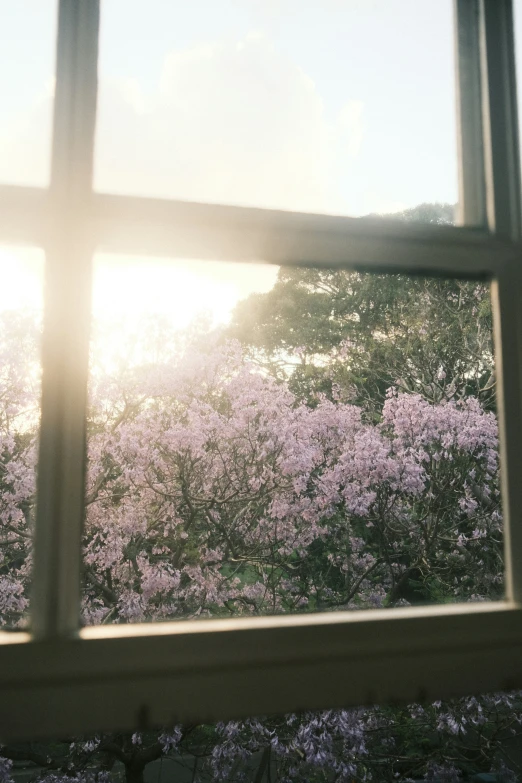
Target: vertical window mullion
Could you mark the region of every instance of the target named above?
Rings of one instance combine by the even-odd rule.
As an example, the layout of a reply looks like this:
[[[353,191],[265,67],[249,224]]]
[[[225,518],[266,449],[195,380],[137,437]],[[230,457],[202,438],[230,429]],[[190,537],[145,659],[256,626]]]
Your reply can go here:
[[[480,0],[480,34],[482,98],[487,206],[487,219],[490,230],[498,236],[515,242],[521,239],[522,231],[521,227],[522,215],[515,62],[512,0]]]
[[[500,430],[500,446],[504,536],[505,540],[505,589],[507,598],[522,605],[522,369],[520,360],[522,341],[522,309],[520,304],[522,293],[522,266],[517,258],[498,275],[492,286],[492,298],[494,318],[495,348],[495,362],[497,381],[498,414]]]
[[[96,106],[99,15],[99,0],[60,0],[59,11],[52,161],[50,196],[52,206],[51,225],[46,248],[45,306],[42,354],[42,412],[38,470],[33,593],[31,607],[31,627],[35,636],[41,638],[74,633],[79,624],[81,540],[84,500],[85,445],[85,423],[88,365],[92,249],[86,226],[86,214],[92,191],[93,146]]]
[[[489,230],[500,238],[514,242],[512,263],[507,263],[493,286],[493,302],[495,321],[495,338],[502,467],[501,475],[503,493],[507,598],[522,603],[522,369],[521,365],[522,345],[522,257],[519,244],[522,230],[521,187],[512,0],[479,0],[479,25],[480,47],[487,219]]]
[[[479,24],[479,0],[454,0],[454,24],[455,46],[457,113],[458,130],[457,135],[459,170],[459,201],[456,222],[461,225],[486,228],[486,202],[482,116]]]

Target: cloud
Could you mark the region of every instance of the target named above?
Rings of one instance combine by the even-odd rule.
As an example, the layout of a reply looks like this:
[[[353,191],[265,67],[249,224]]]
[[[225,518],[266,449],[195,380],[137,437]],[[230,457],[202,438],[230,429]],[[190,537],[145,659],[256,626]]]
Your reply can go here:
[[[95,187],[102,190],[195,200],[310,211],[326,211],[331,207],[335,172],[336,145],[347,142],[348,155],[356,155],[362,139],[361,104],[349,104],[340,118],[340,133],[327,123],[322,99],[310,77],[259,34],[251,34],[240,41],[200,45],[189,50],[172,52],[166,57],[157,92],[149,96],[139,92],[137,83],[101,82]]]
[[[339,150],[341,154],[345,154],[349,159],[353,159],[358,156],[362,145],[364,133],[364,105],[362,101],[358,100],[352,100],[345,104],[339,113],[338,120],[339,146]]]
[[[292,210],[343,213],[348,211],[342,194],[354,160],[359,156],[364,137],[364,107],[360,101],[349,101],[333,121],[329,120],[320,94],[311,77],[261,34],[253,31],[241,39],[207,43],[167,53],[155,89],[147,93],[136,78],[114,80],[101,73],[95,155],[95,188],[101,191],[219,203],[239,204]],[[54,86],[51,80],[26,111],[13,115],[11,123],[0,130],[0,182],[47,186],[49,175],[53,95]]]
[[[41,91],[27,109],[9,112],[8,121],[0,127],[0,183],[45,187],[49,184],[50,172],[53,106],[54,102],[54,79],[48,79],[43,86]]]

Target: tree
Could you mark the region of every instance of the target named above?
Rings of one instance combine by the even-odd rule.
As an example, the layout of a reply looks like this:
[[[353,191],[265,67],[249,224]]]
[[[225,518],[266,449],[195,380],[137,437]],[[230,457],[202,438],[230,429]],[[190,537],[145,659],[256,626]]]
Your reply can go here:
[[[368,408],[381,407],[390,386],[417,393],[434,402],[450,396],[457,399],[475,395],[488,407],[494,407],[494,387],[491,308],[488,285],[483,282],[414,277],[398,274],[371,274],[338,270],[281,268],[276,284],[268,293],[252,295],[238,304],[228,334],[250,348],[251,356],[280,378],[286,378],[295,392],[310,403],[316,393],[339,394]],[[408,221],[449,222],[449,205],[422,205],[395,217]]]
[[[109,351],[93,350],[89,419],[89,466],[84,547],[83,622],[126,622],[173,617],[225,616],[402,605],[415,602],[478,600],[502,596],[502,533],[498,483],[497,428],[494,407],[477,380],[463,347],[455,359],[459,318],[472,346],[473,319],[488,317],[452,305],[448,304],[453,349],[440,343],[435,353],[453,367],[454,379],[437,378],[437,393],[411,389],[401,381],[376,393],[364,382],[346,399],[354,383],[351,363],[349,383],[330,379],[326,394],[295,382],[294,375],[260,365],[259,354],[217,334],[174,334],[164,324],[152,322]],[[168,756],[192,768],[194,780],[235,780],[322,781],[436,779],[456,780],[461,773],[487,770],[506,761],[506,735],[520,732],[519,697],[505,695],[401,708],[373,708],[260,718],[211,726],[179,726],[145,734],[116,734],[2,748],[2,779],[9,779],[9,761],[27,759],[44,768],[47,783],[106,780],[119,762],[129,783],[139,783],[148,762]],[[3,455],[0,494],[2,616],[5,624],[23,626],[30,576],[37,429],[35,347],[38,331],[30,320],[6,319],[0,331],[3,362],[0,410]],[[341,318],[325,309],[316,322],[340,326],[339,344],[327,345],[329,326],[306,335],[316,370],[325,370],[318,358],[341,371],[340,349],[352,361]],[[423,289],[420,281],[388,315],[399,338],[403,316],[410,318]],[[367,310],[376,344],[386,308],[386,302]],[[353,295],[363,316],[368,297],[354,289]],[[394,342],[389,336],[383,355],[394,358]],[[409,379],[424,368],[411,362]],[[392,280],[400,301],[401,279]],[[376,349],[371,342],[365,348],[367,358]],[[107,346],[103,328],[96,339]],[[364,349],[364,335],[352,332]],[[441,288],[441,306],[450,289]],[[487,366],[487,346],[479,356]]]
[[[2,313],[0,317],[0,623],[9,628],[22,623],[28,605],[27,588],[30,577],[30,545],[34,520],[35,486],[35,472],[37,441],[38,403],[37,396],[39,381],[38,359],[37,352],[39,325],[36,318],[18,313]]]
[[[235,343],[226,343],[201,351],[193,343],[176,359],[132,375],[115,396],[113,383],[102,384],[106,391],[95,407],[104,414],[91,436],[85,536],[86,585],[84,599],[86,621],[119,621],[325,609],[341,606],[394,605],[399,601],[464,600],[475,596],[494,597],[501,595],[502,540],[497,477],[497,429],[494,414],[483,410],[475,398],[430,403],[418,395],[389,390],[379,424],[369,423],[357,405],[321,399],[313,408],[302,403],[285,385],[260,372]]]

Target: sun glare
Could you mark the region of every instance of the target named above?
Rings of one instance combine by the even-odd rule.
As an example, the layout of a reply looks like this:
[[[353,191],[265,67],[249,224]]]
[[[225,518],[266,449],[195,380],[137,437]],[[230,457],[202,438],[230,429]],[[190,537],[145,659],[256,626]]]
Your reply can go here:
[[[204,318],[212,328],[227,323],[237,302],[254,292],[266,292],[273,287],[277,274],[277,267],[263,264],[245,264],[181,260],[177,261],[152,258],[135,258],[131,259],[100,254],[95,257],[93,272],[92,312],[95,321],[123,320],[136,323],[142,318],[157,315],[167,320],[174,329],[183,330],[197,319]],[[0,270],[2,281],[0,288],[0,311],[16,311],[21,310],[42,311],[44,300],[44,253],[36,248],[5,248],[0,248]]]
[[[30,310],[41,311],[43,304],[43,286],[44,264],[43,252],[35,248],[18,248],[14,249],[0,248],[0,271],[2,282],[0,289],[0,311]]]
[[[95,319],[115,318],[138,319],[144,316],[159,315],[168,319],[175,329],[185,329],[196,319],[204,316],[212,326],[227,323],[237,302],[254,292],[264,292],[272,289],[277,273],[277,268],[269,265],[192,261],[168,261],[152,258],[124,259],[100,254],[95,258],[93,281],[93,314]]]

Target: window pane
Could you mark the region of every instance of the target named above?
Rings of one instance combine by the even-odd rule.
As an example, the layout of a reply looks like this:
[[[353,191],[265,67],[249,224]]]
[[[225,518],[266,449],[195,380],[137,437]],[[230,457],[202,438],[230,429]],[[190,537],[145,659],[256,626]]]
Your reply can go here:
[[[200,723],[174,725],[156,730],[106,733],[102,731],[90,736],[59,738],[55,741],[3,745],[0,749],[0,765],[6,781],[19,780],[28,783],[81,780],[88,783],[120,781],[127,783],[246,783],[351,783],[355,781],[378,781],[382,783],[458,783],[465,780],[486,783],[515,783],[521,760],[520,726],[522,722],[521,696],[520,692],[490,694],[431,704],[337,710],[256,717],[216,724]]]
[[[399,212],[424,202],[442,202],[453,206],[457,199],[457,177],[451,0],[376,0],[370,3],[354,0],[264,3],[257,0],[199,0],[191,3],[154,1],[146,6],[137,0],[108,0],[102,7],[100,62],[100,92],[95,164],[95,188],[103,191],[346,215]]]
[[[14,629],[26,627],[31,571],[31,550],[35,511],[35,488],[38,435],[40,411],[40,349],[43,279],[43,253],[35,249],[9,249],[0,247],[0,272],[2,283],[0,291],[0,627]]]
[[[2,99],[0,106],[0,183],[40,186],[45,186],[49,184],[53,102],[57,9],[57,0],[0,0],[0,92]]]
[[[84,554],[83,614],[85,623],[126,622],[173,618],[218,617],[367,608],[502,598],[503,563],[489,285],[481,282],[209,262],[133,260],[101,255],[96,259],[94,296],[95,322],[91,364],[89,466]]]

